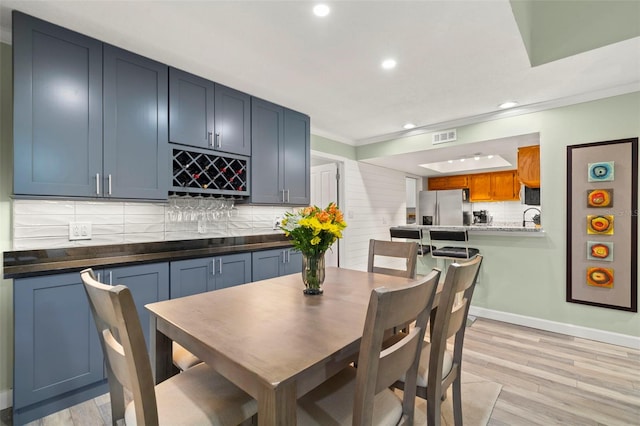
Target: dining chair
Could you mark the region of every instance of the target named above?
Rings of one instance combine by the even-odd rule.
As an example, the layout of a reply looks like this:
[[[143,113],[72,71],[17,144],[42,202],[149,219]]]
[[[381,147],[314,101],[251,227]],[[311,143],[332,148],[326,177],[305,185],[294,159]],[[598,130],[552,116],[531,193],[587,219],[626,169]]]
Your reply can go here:
[[[426,276],[402,288],[390,289],[383,287],[372,290],[363,329],[357,368],[348,367],[302,397],[298,401],[297,417],[299,425],[382,425],[413,424],[416,386],[419,357],[423,342],[426,328],[440,274],[439,270],[435,269]],[[396,326],[414,320],[417,324],[395,344],[383,351],[383,343],[386,331]],[[408,378],[408,390],[402,399],[389,388],[404,373]]]
[[[439,298],[438,304],[431,316],[429,342],[423,348],[421,353],[417,379],[417,388],[415,394],[427,401],[427,426],[439,426],[441,416],[441,403],[445,398],[447,390],[452,385],[454,425],[462,426],[461,373],[462,355],[467,316],[482,260],[482,255],[477,255],[466,263],[453,263],[449,266]],[[404,376],[392,386],[406,391],[414,386],[412,377],[411,384]],[[454,336],[453,351],[447,350],[447,340]],[[402,333],[396,339],[402,339]]]
[[[384,241],[380,240],[370,239],[369,243],[368,266],[368,272],[372,272],[409,278],[416,278],[416,269],[418,245],[412,242]],[[396,269],[376,264],[376,256],[381,256],[395,258],[405,259],[405,269]]]
[[[176,342],[172,342],[172,359],[173,363],[180,371],[184,371],[192,367],[201,363],[202,361],[197,357],[182,346]]]
[[[252,418],[257,412],[257,401],[203,363],[174,376],[154,386],[150,361],[136,308],[129,288],[123,285],[109,286],[97,281],[92,269],[84,269],[81,274],[105,358],[111,401],[113,426],[123,419],[126,425],[174,425],[178,424],[209,425],[236,425]],[[124,389],[131,391],[132,400],[125,408]]]

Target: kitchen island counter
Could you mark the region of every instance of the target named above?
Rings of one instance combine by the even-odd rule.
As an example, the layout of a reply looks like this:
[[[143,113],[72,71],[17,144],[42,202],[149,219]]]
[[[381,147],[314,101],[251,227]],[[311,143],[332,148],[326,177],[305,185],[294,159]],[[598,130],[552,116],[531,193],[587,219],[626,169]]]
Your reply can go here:
[[[467,230],[470,236],[490,235],[493,236],[505,236],[509,237],[514,236],[541,237],[545,237],[545,232],[543,228],[531,227],[527,227],[505,224],[494,224],[490,225],[451,226],[423,225],[401,225],[394,228],[409,229],[415,229],[417,228],[425,230],[434,229],[446,231],[449,230]],[[428,238],[426,234],[424,238]]]

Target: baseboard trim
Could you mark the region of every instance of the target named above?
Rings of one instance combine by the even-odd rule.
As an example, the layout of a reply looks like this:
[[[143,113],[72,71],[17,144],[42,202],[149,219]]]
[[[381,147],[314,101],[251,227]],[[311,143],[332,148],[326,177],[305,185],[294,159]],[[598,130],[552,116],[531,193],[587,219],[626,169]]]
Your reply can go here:
[[[640,337],[636,337],[623,334],[557,322],[505,312],[470,306],[469,314],[475,316],[543,330],[587,339],[616,345],[636,349],[640,349]]]
[[[0,410],[2,410],[8,408],[12,406],[12,391],[13,390],[10,389],[6,390],[1,390],[0,393]]]

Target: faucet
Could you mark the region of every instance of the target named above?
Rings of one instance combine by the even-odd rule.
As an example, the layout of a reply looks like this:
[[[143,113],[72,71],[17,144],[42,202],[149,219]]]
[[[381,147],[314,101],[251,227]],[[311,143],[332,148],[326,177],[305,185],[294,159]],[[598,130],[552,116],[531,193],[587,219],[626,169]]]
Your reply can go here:
[[[537,211],[540,216],[541,214],[541,210],[535,207],[531,207],[526,209],[525,209],[523,213],[523,217],[522,226],[525,227],[526,225],[526,223],[525,216],[528,211],[533,210]]]

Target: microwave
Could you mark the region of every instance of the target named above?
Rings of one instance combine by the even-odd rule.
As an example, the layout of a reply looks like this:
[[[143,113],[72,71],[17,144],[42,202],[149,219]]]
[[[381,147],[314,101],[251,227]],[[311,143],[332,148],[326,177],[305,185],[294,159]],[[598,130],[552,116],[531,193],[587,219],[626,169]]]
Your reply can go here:
[[[524,186],[524,205],[539,206],[540,204],[540,188],[530,188],[526,186]]]

